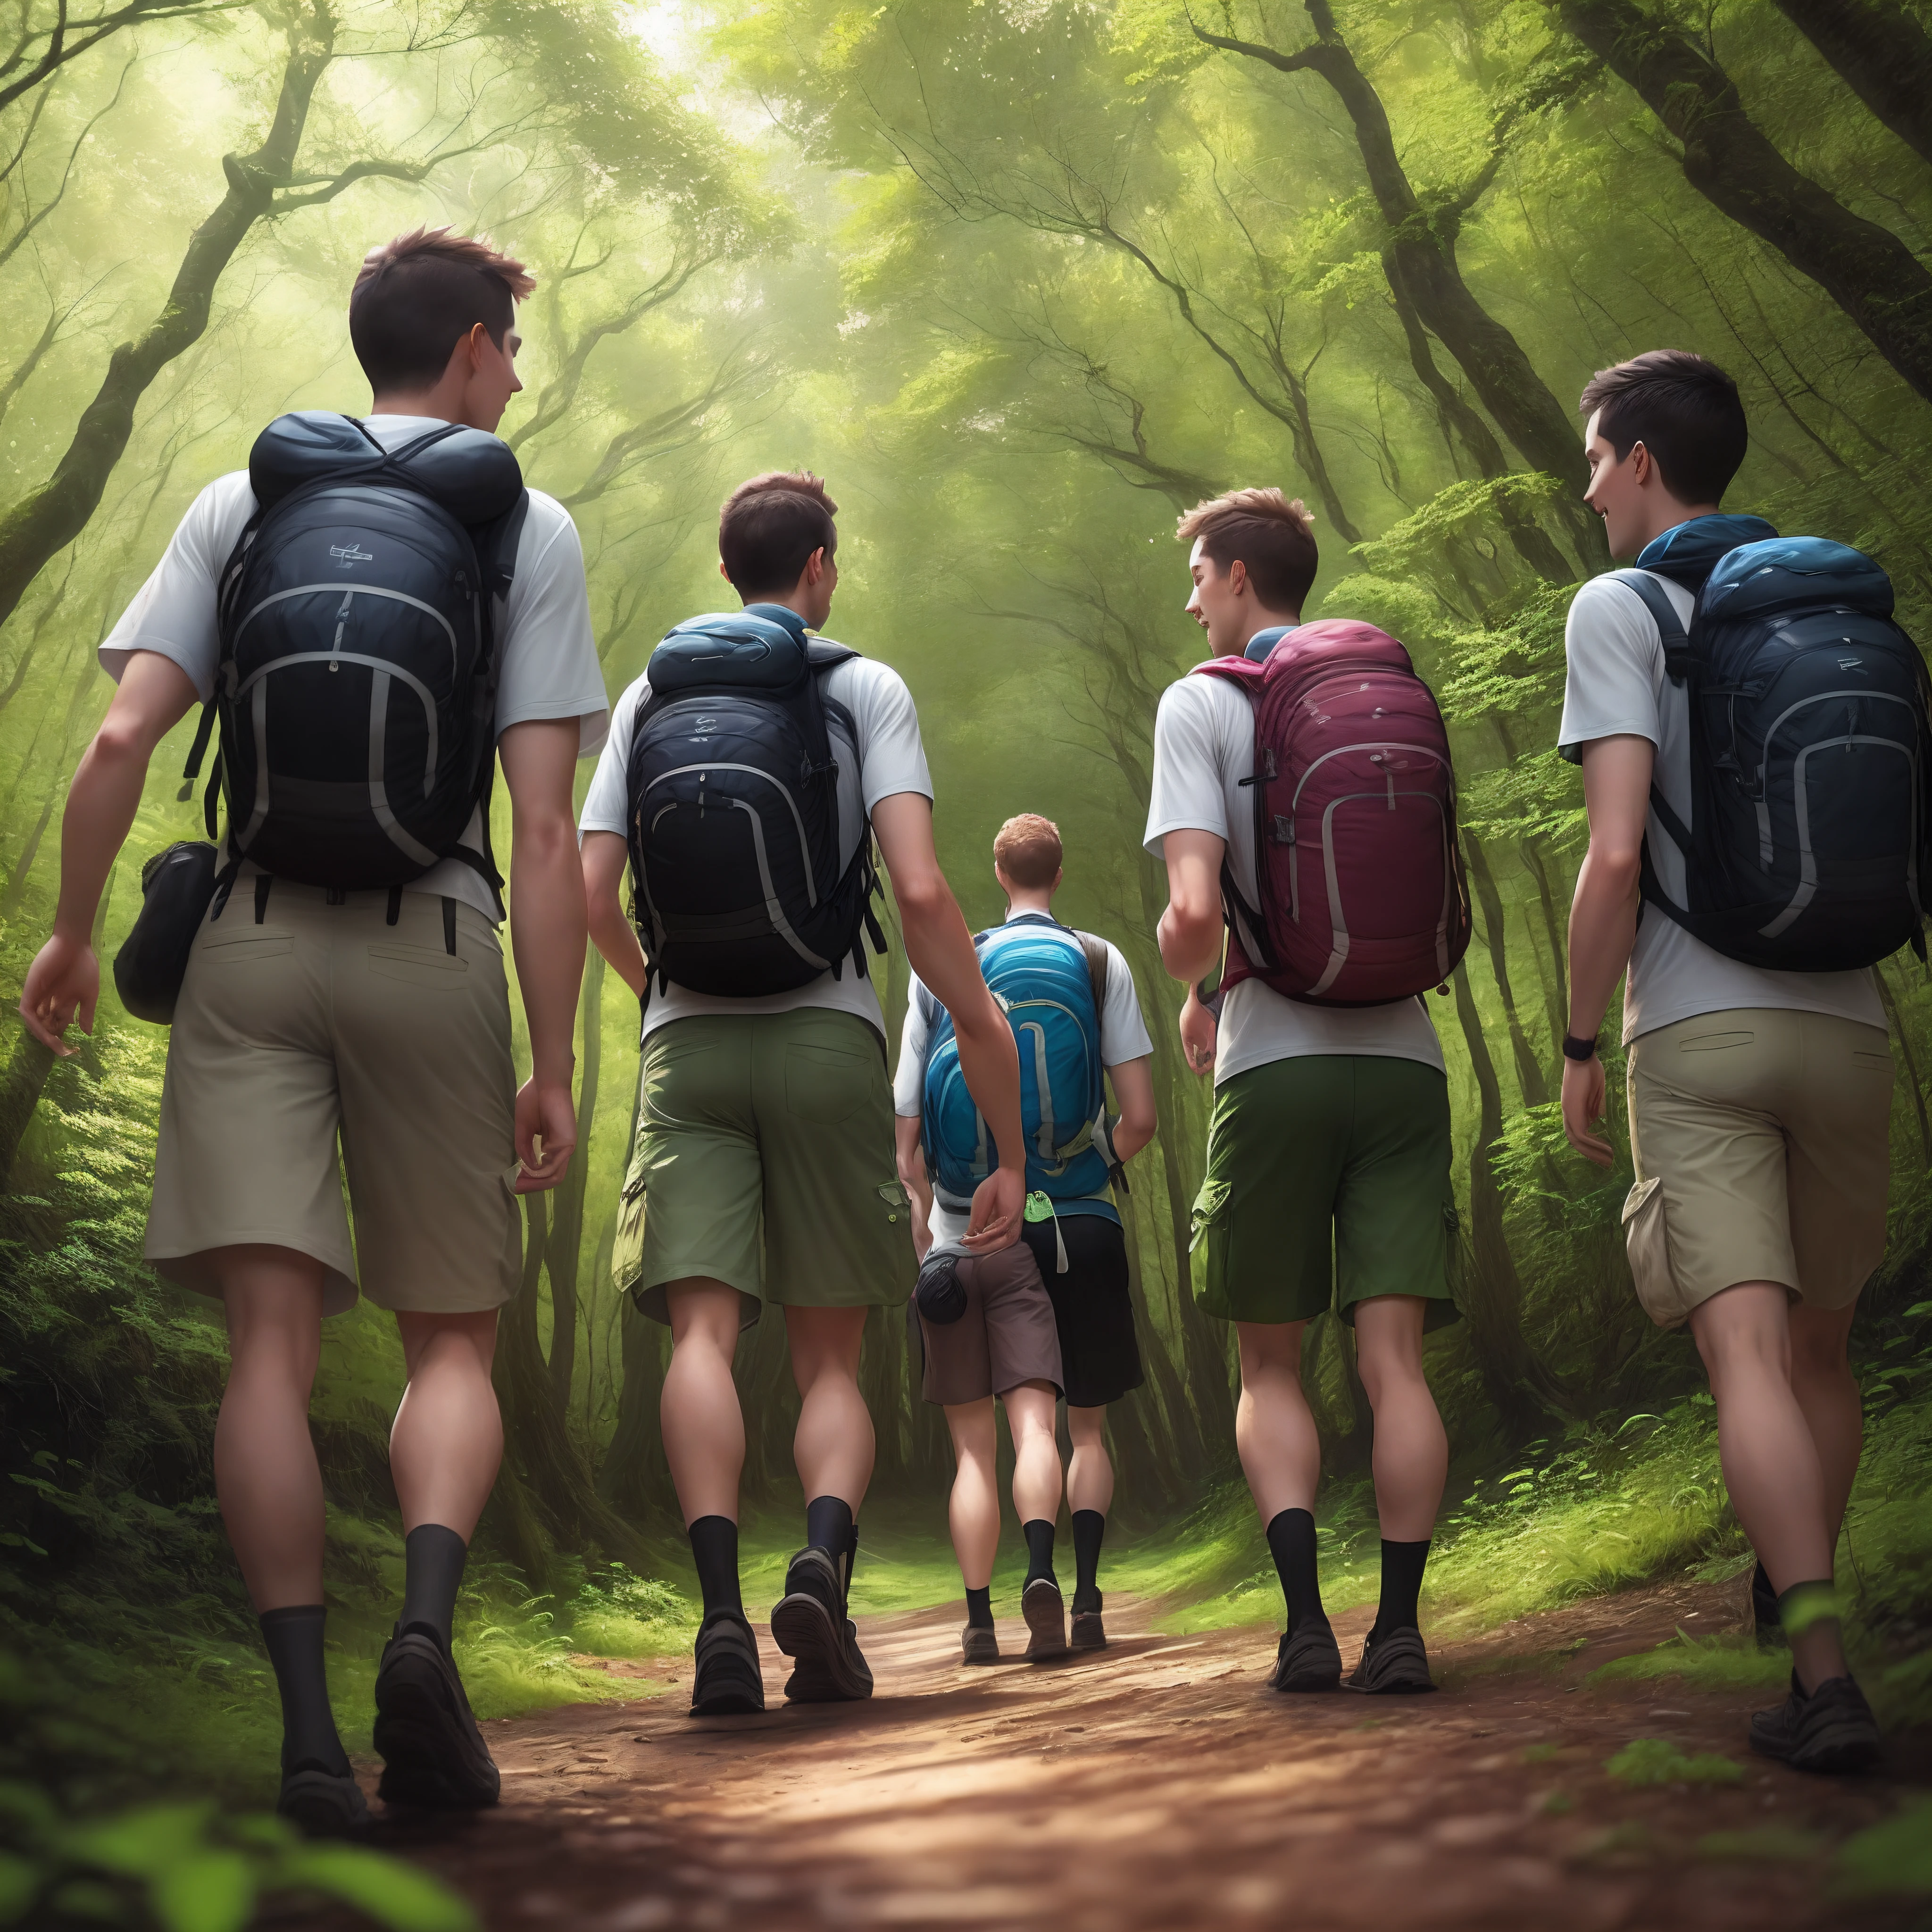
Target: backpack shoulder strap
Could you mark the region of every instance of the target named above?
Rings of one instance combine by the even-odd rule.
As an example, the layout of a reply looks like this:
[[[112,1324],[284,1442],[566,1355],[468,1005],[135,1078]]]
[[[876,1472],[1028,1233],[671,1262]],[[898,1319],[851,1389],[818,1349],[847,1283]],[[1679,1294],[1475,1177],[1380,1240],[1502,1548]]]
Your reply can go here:
[[[1678,616],[1671,598],[1656,577],[1648,572],[1632,569],[1612,572],[1615,578],[1634,591],[1657,624],[1663,646],[1666,674],[1675,685],[1684,684],[1692,666],[1690,638]]]
[[[826,673],[841,664],[860,658],[862,654],[851,647],[814,638],[808,639],[806,647],[808,664],[814,674]]]
[[[1098,1026],[1104,1023],[1111,959],[1106,942],[1094,934],[1071,928],[1085,957]]]

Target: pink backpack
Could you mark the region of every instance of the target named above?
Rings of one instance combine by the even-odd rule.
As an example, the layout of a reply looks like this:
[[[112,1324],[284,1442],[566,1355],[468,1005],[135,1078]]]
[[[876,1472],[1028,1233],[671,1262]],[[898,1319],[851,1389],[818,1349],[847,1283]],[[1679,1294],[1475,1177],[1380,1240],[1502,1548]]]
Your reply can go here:
[[[1287,632],[1263,662],[1226,656],[1196,667],[1194,674],[1226,679],[1248,695],[1256,716],[1255,807],[1259,908],[1249,907],[1224,864],[1223,894],[1233,936],[1224,983],[1253,976],[1292,1000],[1348,1008],[1391,1004],[1444,983],[1466,950],[1472,932],[1468,894],[1457,836],[1454,776],[1444,720],[1402,644],[1370,624],[1349,620],[1316,620]]]

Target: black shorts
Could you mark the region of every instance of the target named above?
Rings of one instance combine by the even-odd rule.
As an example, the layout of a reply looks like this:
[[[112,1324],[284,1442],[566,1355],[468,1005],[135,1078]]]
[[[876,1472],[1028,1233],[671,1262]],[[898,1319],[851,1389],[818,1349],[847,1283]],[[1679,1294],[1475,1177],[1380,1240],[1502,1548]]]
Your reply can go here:
[[[1059,1273],[1054,1220],[1027,1223],[1022,1232],[1036,1260],[1056,1317],[1063,1364],[1062,1387],[1070,1407],[1102,1407],[1142,1384],[1144,1378],[1135,1330],[1124,1229],[1102,1215],[1061,1214],[1057,1223],[1068,1262],[1066,1273]]]

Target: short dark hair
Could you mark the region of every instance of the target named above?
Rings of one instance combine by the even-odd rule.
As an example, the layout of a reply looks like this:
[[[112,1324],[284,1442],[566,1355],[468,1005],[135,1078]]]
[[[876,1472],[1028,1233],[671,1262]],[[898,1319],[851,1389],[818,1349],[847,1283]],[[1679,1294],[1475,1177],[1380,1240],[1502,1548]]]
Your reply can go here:
[[[441,377],[458,344],[480,322],[500,349],[514,319],[514,302],[530,295],[536,283],[522,263],[498,252],[487,238],[456,236],[446,226],[415,230],[368,251],[351,292],[349,314],[351,344],[375,393],[431,385]]]
[[[766,591],[788,591],[796,584],[812,553],[823,548],[829,556],[836,553],[838,539],[834,518],[838,506],[827,495],[824,480],[808,472],[770,472],[756,476],[737,486],[721,507],[718,538],[720,557],[729,580],[742,596],[749,598]]]
[[[1647,448],[1670,495],[1684,504],[1718,503],[1743,461],[1749,440],[1746,418],[1736,381],[1708,358],[1680,350],[1655,350],[1597,372],[1585,387],[1577,406],[1586,420],[1598,412],[1598,433],[1612,446],[1621,463],[1639,440]]]
[[[1239,489],[1198,504],[1178,519],[1177,536],[1184,543],[1201,539],[1203,554],[1225,574],[1235,560],[1242,561],[1259,600],[1271,610],[1299,612],[1313,584],[1319,561],[1310,516],[1300,500],[1287,500],[1277,488]]]

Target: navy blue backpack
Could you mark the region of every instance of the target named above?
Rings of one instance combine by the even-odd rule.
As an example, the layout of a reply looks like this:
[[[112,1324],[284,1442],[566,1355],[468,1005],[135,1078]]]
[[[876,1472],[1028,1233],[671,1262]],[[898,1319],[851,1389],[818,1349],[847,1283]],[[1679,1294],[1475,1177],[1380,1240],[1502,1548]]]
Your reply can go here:
[[[1762,519],[1712,516],[1694,520],[1658,538],[1620,578],[1642,598],[1660,627],[1668,676],[1690,691],[1692,814],[1687,827],[1654,785],[1651,806],[1686,860],[1686,904],[1676,904],[1663,889],[1646,842],[1641,878],[1644,902],[1726,956],[1763,968],[1823,973],[1870,966],[1908,943],[1923,957],[1924,882],[1932,859],[1932,683],[1918,650],[1893,620],[1892,586],[1880,566],[1856,550],[1819,538],[1779,538]],[[1651,571],[1697,592],[1688,634]]]
[[[1028,1189],[1063,1201],[1097,1194],[1108,1184],[1109,1161],[1093,1135],[1106,1103],[1100,1035],[1109,958],[1103,941],[1043,920],[1021,920],[974,937],[987,985],[1007,1016],[1018,1045]],[[999,1152],[966,1086],[951,1018],[928,991],[920,988],[932,1031],[922,1095],[922,1135],[927,1166],[940,1192],[958,1202],[968,1199],[998,1164]]]

